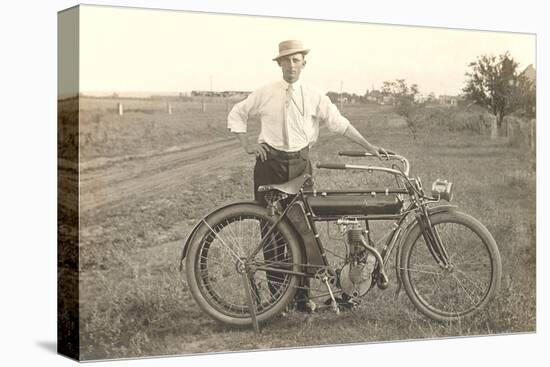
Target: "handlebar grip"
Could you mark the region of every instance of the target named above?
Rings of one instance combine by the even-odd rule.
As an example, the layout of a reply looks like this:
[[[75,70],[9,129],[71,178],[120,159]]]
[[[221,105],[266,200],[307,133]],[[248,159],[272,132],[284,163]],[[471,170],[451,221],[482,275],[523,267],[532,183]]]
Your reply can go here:
[[[341,156],[360,157],[370,157],[374,156],[373,154],[363,151],[341,151],[337,153]],[[390,150],[385,149],[389,156],[390,155],[396,155],[396,153]]]
[[[316,166],[317,168],[334,169],[346,169],[346,165],[342,163],[317,163]]]
[[[371,156],[373,155],[369,153],[364,151],[342,151],[338,152],[338,155],[343,156],[360,157],[364,157]]]

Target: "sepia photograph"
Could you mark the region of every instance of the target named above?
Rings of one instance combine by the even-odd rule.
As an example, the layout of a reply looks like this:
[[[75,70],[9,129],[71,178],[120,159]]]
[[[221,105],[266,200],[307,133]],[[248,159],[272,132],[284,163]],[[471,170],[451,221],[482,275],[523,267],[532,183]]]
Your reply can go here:
[[[374,23],[92,5],[79,5],[58,12],[58,67],[57,113],[58,353],[81,361],[284,349],[537,332],[536,240],[537,34]]]

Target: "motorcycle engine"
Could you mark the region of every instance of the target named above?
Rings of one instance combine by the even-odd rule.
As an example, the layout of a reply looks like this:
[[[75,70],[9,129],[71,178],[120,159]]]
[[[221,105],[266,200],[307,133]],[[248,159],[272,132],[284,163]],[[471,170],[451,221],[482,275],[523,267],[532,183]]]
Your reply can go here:
[[[339,276],[340,286],[344,292],[353,297],[360,297],[367,293],[372,284],[372,274],[376,265],[376,259],[374,255],[370,253],[364,245],[366,231],[361,226],[357,221],[347,221],[343,224],[344,238],[347,249],[346,264],[341,268]]]

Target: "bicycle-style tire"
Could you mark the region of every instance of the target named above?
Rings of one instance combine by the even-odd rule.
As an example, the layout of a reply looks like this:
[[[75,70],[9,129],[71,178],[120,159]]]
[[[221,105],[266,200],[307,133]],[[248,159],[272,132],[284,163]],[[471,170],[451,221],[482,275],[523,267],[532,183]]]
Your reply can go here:
[[[404,241],[400,262],[401,279],[407,295],[418,310],[429,318],[442,322],[450,322],[469,316],[486,306],[499,290],[502,270],[500,255],[495,240],[487,229],[476,219],[466,214],[454,210],[430,215],[431,226],[436,229],[444,245],[452,264],[452,271],[446,270],[437,264],[426,245],[420,225],[415,226]]]
[[[254,204],[242,203],[223,208],[209,216],[198,228],[189,247],[186,259],[186,276],[191,293],[202,310],[215,319],[223,323],[235,326],[252,326],[252,316],[250,311],[248,293],[244,284],[249,286],[253,298],[257,321],[263,323],[281,313],[294,296],[300,280],[298,275],[285,274],[256,270],[248,283],[243,282],[242,270],[238,271],[238,258],[245,259],[259,244],[262,237],[262,225],[264,233],[276,220],[276,216],[269,216],[266,208]],[[266,266],[293,271],[301,271],[302,255],[298,240],[289,224],[284,221],[280,221],[264,243],[277,251],[277,257],[265,256],[261,249],[254,259]]]

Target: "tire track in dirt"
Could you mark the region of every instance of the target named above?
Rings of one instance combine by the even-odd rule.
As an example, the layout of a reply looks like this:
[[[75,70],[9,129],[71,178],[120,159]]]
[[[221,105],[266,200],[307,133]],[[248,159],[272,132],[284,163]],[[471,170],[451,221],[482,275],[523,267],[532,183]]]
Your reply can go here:
[[[170,152],[134,160],[118,162],[100,169],[87,170],[81,173],[80,182],[80,207],[82,212],[117,206],[134,200],[141,199],[183,186],[191,179],[214,172],[221,169],[231,167],[231,163],[243,158],[244,153],[238,142],[232,138],[224,141],[202,145],[183,151]]]
[[[237,140],[232,137],[225,139],[200,145],[195,145],[186,149],[164,152],[158,154],[129,157],[116,161],[110,161],[101,166],[90,162],[80,169],[80,211],[84,213],[118,206],[122,204],[167,192],[176,188],[181,188],[192,179],[199,177],[234,166],[236,162],[247,158]],[[323,136],[318,141],[322,146],[328,138],[324,132],[327,128],[322,125]]]

